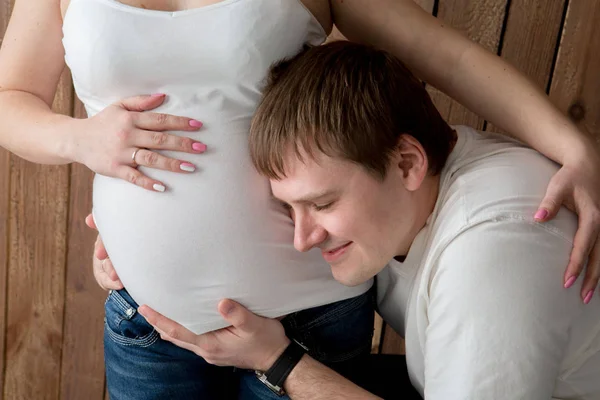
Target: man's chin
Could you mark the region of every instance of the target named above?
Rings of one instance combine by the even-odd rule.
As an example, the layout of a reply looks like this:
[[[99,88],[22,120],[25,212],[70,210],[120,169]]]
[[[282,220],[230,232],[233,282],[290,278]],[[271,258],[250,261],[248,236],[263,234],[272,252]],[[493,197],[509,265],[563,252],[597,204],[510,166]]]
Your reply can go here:
[[[357,286],[368,281],[372,277],[364,277],[355,269],[357,267],[340,264],[336,265],[331,265],[332,274],[335,280],[342,284],[346,286],[351,287]]]

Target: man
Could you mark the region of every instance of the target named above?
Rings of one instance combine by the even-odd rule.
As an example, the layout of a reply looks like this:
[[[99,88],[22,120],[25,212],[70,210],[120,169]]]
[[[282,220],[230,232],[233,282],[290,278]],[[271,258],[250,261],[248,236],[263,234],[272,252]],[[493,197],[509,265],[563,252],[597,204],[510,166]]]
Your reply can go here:
[[[274,68],[252,126],[250,150],[257,170],[270,177],[273,195],[288,206],[295,224],[294,246],[301,251],[320,251],[331,266],[334,277],[345,285],[355,286],[377,275],[379,313],[406,338],[408,372],[415,387],[427,399],[600,399],[600,301],[590,301],[590,294],[582,305],[576,293],[561,289],[558,279],[568,259],[577,225],[575,216],[563,208],[553,222],[539,225],[532,216],[557,166],[533,151],[499,136],[483,135],[468,127],[451,128],[442,120],[423,87],[399,61],[387,53],[357,44],[338,42],[310,50]],[[293,399],[340,399],[374,397],[317,362],[287,337],[279,322],[255,316],[231,300],[223,300],[218,309],[233,327],[197,336],[142,305],[140,311],[165,338],[200,355],[212,363],[258,370],[260,378],[275,391],[281,386]]]

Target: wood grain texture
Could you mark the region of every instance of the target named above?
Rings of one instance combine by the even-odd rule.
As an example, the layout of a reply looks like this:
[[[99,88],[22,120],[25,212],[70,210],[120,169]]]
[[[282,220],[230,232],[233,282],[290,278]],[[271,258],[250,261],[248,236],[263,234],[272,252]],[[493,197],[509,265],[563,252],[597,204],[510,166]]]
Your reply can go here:
[[[6,369],[5,359],[6,315],[7,296],[8,288],[7,278],[8,264],[10,248],[9,244],[10,208],[10,153],[2,148],[0,148],[0,398],[3,395]],[[0,2],[0,45],[11,14],[13,1],[5,1]]]
[[[11,160],[10,239],[11,250],[9,262],[6,347],[6,379],[4,391],[5,398],[13,400],[46,399],[57,399],[59,394],[64,298],[64,278],[68,200],[69,166],[42,166],[30,163],[13,156]],[[55,111],[70,115],[72,107],[72,91],[69,73],[65,72],[61,78],[53,107]]]
[[[10,154],[5,150],[0,148],[0,396],[4,391],[4,379],[5,367],[4,350],[6,326],[6,320],[7,284],[7,273],[9,254],[9,215],[10,210],[9,205],[10,183]]]
[[[384,323],[382,317],[377,313],[375,313],[374,330],[371,351],[372,354],[376,354],[379,353],[380,345],[383,338],[383,327]]]
[[[544,92],[549,82],[557,43],[561,32],[561,24],[566,0],[547,0],[532,4],[531,0],[512,0],[505,30],[503,45],[500,51],[503,58],[523,73],[538,86]],[[486,130],[497,132],[503,132],[498,128],[489,123]]]
[[[405,354],[405,343],[402,337],[392,328],[385,323],[383,331],[381,350],[381,354]]]
[[[506,0],[439,0],[437,17],[462,32],[471,39],[496,54],[497,52],[506,10]],[[478,129],[482,129],[484,125],[484,120],[432,86],[428,86],[428,90],[436,106],[444,118],[451,124],[463,124],[472,126]]]
[[[63,351],[61,371],[61,398],[72,399],[102,400],[104,395],[103,323],[104,310],[103,306],[106,293],[97,285],[92,272],[92,255],[96,233],[86,226],[84,220],[92,209],[92,186],[93,174],[87,167],[74,163],[71,167],[69,216],[68,223],[68,249],[67,256],[65,314]],[[85,118],[86,114],[82,104],[76,99],[73,115],[77,118]]]
[[[600,2],[592,0],[571,0],[566,15],[562,38],[560,44],[555,68],[550,89],[550,97],[554,104],[562,111],[568,114],[581,130],[593,136],[600,147]]]

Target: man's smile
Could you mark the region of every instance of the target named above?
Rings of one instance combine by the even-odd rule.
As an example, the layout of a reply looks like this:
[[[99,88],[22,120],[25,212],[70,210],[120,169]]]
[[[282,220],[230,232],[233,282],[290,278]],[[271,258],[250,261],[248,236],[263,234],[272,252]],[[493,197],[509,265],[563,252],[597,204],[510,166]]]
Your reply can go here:
[[[322,249],[322,255],[325,260],[329,263],[333,263],[339,260],[346,252],[350,246],[354,242],[350,241],[342,245],[334,248],[330,250],[328,250]]]

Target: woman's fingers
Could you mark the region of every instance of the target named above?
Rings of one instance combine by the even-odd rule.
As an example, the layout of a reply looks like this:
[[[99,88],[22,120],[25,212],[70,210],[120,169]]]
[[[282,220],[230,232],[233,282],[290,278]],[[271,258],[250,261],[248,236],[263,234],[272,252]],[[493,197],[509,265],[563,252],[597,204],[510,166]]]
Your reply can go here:
[[[161,93],[147,95],[133,96],[122,100],[114,104],[128,111],[141,112],[151,110],[159,106],[165,101],[166,95]]]
[[[596,242],[590,254],[588,261],[582,294],[583,299],[585,304],[588,304],[590,302],[593,295],[598,286],[598,283],[600,279],[600,235],[596,240]]]
[[[139,128],[154,131],[196,131],[202,127],[202,122],[190,118],[161,113],[145,112],[142,112],[133,114],[134,123]]]
[[[178,151],[199,154],[205,152],[208,147],[204,144],[187,137],[183,137],[163,132],[157,132],[149,130],[137,129],[130,135],[130,144],[134,147],[153,149]]]
[[[565,277],[565,287],[570,287],[586,265],[586,271],[581,293],[582,298],[586,305],[590,301],[597,286],[600,275],[600,222],[585,211],[583,209],[579,216],[579,226],[575,236],[569,263]]]
[[[104,273],[109,279],[112,282],[120,282],[118,275],[114,267],[110,258],[105,258],[107,259],[102,260],[102,269]]]
[[[188,162],[170,158],[162,155],[154,151],[146,149],[140,149],[136,152],[135,163],[139,166],[141,166],[170,171],[175,172],[182,172],[187,173],[194,172],[196,168],[194,164]]]
[[[166,186],[161,182],[150,178],[145,175],[135,168],[131,166],[123,165],[117,167],[116,174],[117,177],[124,180],[148,190],[159,192],[163,192],[166,190]],[[136,157],[137,160],[137,154]]]
[[[108,256],[108,255],[104,245],[101,239],[100,235],[98,235],[95,242],[94,255],[94,257],[100,259],[98,260],[103,260],[109,257]]]
[[[85,218],[85,222],[88,227],[92,229],[97,230],[97,226],[96,226],[94,218],[92,213],[91,213]]]
[[[95,257],[94,256],[93,263],[93,269],[94,277],[99,286],[105,290],[119,290],[123,288],[123,284],[119,279],[112,265],[110,259],[101,260]]]

